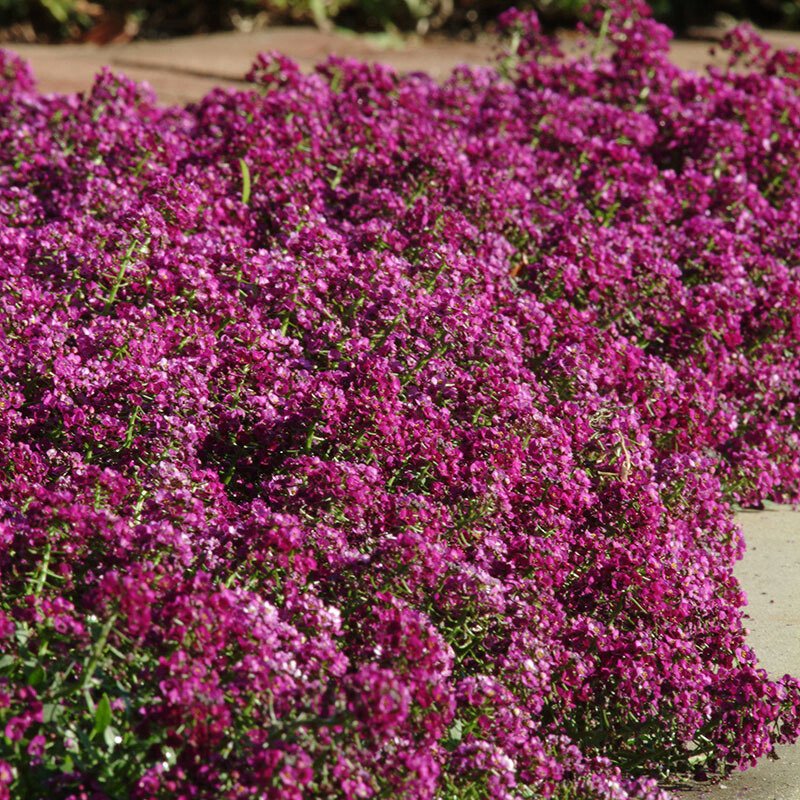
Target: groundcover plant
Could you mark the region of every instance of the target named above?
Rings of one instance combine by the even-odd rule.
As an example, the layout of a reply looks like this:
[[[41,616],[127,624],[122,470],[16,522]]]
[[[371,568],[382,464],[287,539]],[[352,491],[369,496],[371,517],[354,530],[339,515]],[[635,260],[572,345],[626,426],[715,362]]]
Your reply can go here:
[[[800,687],[794,678],[769,679],[744,639],[741,593],[731,569],[744,547],[731,504],[799,500],[800,192],[800,61],[739,30],[728,39],[732,67],[694,75],[669,65],[666,33],[637,3],[593,15],[606,42],[577,58],[560,58],[529,16],[506,14],[512,45],[497,69],[459,69],[445,83],[333,58],[309,76],[278,55],[259,59],[246,90],[218,90],[188,108],[159,108],[149,91],[107,71],[85,96],[39,95],[26,66],[6,52],[0,62],[0,798],[637,798],[665,798],[656,781],[677,774],[711,775],[748,764],[799,733]]]

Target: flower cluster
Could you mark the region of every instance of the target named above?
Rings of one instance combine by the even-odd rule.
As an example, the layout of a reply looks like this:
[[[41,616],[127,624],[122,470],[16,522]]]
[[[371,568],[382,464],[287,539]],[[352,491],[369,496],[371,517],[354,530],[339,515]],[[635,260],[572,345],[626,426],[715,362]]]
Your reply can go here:
[[[655,781],[673,773],[712,774],[749,763],[800,732],[800,686],[794,678],[769,679],[744,639],[741,592],[731,568],[744,549],[731,504],[800,499],[800,276],[795,258],[800,228],[800,60],[765,48],[747,31],[730,37],[731,67],[692,75],[668,63],[665,31],[631,0],[602,16],[603,48],[566,60],[524,15],[507,15],[513,46],[495,69],[459,69],[445,82],[333,58],[306,76],[281,55],[259,59],[247,90],[217,90],[188,108],[160,108],[146,88],[105,71],[85,96],[39,95],[24,63],[0,55],[0,798],[328,798],[652,800],[666,797]]]

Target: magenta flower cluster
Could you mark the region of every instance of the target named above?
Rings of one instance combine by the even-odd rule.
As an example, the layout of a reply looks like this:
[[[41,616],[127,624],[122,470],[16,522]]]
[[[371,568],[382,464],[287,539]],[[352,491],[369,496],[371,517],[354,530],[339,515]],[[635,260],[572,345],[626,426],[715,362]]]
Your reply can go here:
[[[800,731],[800,686],[794,678],[769,679],[744,639],[742,593],[731,571],[744,547],[731,504],[800,499],[800,159],[800,60],[740,30],[730,37],[731,67],[693,75],[669,64],[666,32],[631,0],[600,16],[603,40],[575,59],[560,56],[527,15],[507,14],[511,45],[496,69],[458,69],[446,82],[333,58],[307,76],[280,55],[260,59],[243,90],[217,90],[188,108],[160,108],[147,89],[106,71],[86,95],[39,95],[26,66],[6,52],[0,63],[0,798],[327,798],[653,800],[667,797],[656,782],[678,774],[710,775],[750,763]]]

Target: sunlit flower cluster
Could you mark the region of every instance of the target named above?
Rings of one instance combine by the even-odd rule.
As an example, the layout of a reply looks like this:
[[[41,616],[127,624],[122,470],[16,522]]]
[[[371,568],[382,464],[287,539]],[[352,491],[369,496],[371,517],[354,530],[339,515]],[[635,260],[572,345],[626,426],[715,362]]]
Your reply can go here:
[[[800,687],[795,679],[769,680],[744,639],[741,591],[731,570],[744,547],[731,504],[800,499],[800,159],[800,61],[739,30],[730,37],[731,67],[694,75],[667,61],[667,33],[633,0],[597,20],[606,41],[565,59],[528,15],[506,14],[511,44],[496,68],[457,69],[447,81],[332,58],[308,76],[281,55],[260,58],[244,90],[218,90],[187,108],[161,108],[148,89],[105,71],[86,95],[40,95],[25,64],[0,52],[0,734],[0,798],[324,798],[660,800],[657,780],[671,774],[712,774],[748,764],[800,731]]]

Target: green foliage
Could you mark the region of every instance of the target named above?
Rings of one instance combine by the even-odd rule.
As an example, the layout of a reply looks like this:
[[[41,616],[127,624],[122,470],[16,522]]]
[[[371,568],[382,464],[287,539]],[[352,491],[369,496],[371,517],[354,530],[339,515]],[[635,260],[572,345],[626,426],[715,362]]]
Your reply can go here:
[[[142,35],[171,35],[230,28],[236,19],[258,18],[273,24],[298,23],[330,28],[334,25],[360,30],[413,31],[476,29],[491,23],[501,11],[513,6],[523,9],[535,8],[547,23],[568,24],[578,16],[585,0],[420,0],[196,0],[176,0],[167,4],[153,0],[100,0],[91,4],[78,0],[0,0],[0,28],[22,23],[31,25],[38,35],[51,39],[79,38],[99,22],[111,16],[134,19]],[[719,11],[750,19],[761,25],[796,27],[800,24],[800,0],[716,0],[702,5],[690,0],[651,0],[655,15],[680,31],[692,25],[711,23]]]

